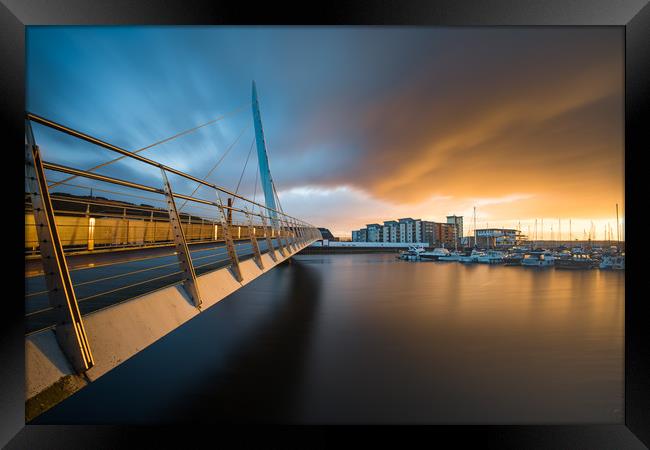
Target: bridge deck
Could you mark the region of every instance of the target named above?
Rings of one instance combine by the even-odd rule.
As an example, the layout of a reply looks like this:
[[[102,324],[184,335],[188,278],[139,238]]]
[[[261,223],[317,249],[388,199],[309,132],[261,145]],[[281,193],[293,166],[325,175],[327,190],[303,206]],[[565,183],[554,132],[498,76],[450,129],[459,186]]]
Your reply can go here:
[[[314,226],[275,208],[274,192],[265,184],[265,205],[247,198],[235,192],[207,181],[210,172],[202,179],[179,170],[42,117],[27,113],[25,140],[25,251],[41,254],[35,258],[26,256],[26,410],[35,414],[66,397],[89,381],[97,378],[312,243],[320,234]],[[91,169],[82,169],[44,160],[31,126],[32,122],[120,155]],[[126,157],[148,175],[138,182],[94,171]],[[267,166],[261,180],[271,181]],[[194,186],[194,191],[187,195],[188,186]],[[270,254],[271,244],[279,251]],[[195,195],[202,186],[202,195]]]
[[[136,248],[111,252],[77,254],[68,256],[67,260],[82,315],[87,314],[149,292],[181,282],[181,276],[177,259],[174,253],[174,247],[170,245],[150,248]],[[55,325],[54,312],[50,307],[40,259],[33,258],[26,261],[25,332],[29,334]],[[224,242],[203,242],[189,245],[197,276],[230,265],[230,262]],[[246,239],[235,242],[236,251],[241,262],[254,256],[250,241]],[[266,253],[268,249],[265,241],[260,239],[259,244],[261,253]],[[277,251],[277,241],[273,240],[273,244]]]

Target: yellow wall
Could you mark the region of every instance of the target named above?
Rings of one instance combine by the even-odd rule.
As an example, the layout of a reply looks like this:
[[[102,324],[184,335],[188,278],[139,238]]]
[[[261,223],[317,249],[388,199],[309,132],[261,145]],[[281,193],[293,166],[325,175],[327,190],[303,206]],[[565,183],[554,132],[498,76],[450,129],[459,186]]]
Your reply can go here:
[[[144,219],[95,218],[93,230],[93,238],[95,248],[111,245],[140,245],[148,243],[158,243],[171,242],[173,238],[169,222],[165,221],[152,221]],[[89,235],[89,217],[64,216],[55,217],[60,238],[63,245],[87,248]],[[214,239],[214,226],[210,224],[193,223],[182,225],[187,241]],[[25,215],[25,248],[34,250],[38,247],[34,217],[31,213]],[[249,237],[248,226],[242,226],[239,232],[237,225],[231,225],[231,232],[233,239],[245,239]],[[219,224],[218,229],[218,239],[223,239],[223,230]],[[255,234],[260,239],[263,235],[262,230],[258,227]]]

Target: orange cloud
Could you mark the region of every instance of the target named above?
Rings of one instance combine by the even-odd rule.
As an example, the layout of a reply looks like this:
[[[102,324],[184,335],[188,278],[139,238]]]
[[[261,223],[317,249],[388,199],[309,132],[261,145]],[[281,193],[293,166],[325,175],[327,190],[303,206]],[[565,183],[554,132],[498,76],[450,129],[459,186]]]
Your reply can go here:
[[[409,205],[413,211],[420,211],[432,195],[453,198],[445,204],[452,209],[430,206],[441,216],[453,211],[453,205],[476,204],[487,198],[506,198],[521,194],[525,196],[515,201],[485,205],[493,219],[519,217],[611,217],[615,203],[624,201],[623,92],[622,33],[609,33],[591,41],[584,39],[547,49],[542,44],[501,65],[468,52],[461,63],[446,68],[444,61],[423,67],[421,73],[405,74],[398,84],[355,109],[336,112],[336,120],[318,116],[319,126],[312,129],[315,133],[332,132],[334,120],[342,134],[354,136],[359,145],[358,162],[330,178],[332,184],[349,184],[377,199],[395,205]],[[332,115],[333,105],[326,113]],[[374,221],[385,218],[377,215]]]

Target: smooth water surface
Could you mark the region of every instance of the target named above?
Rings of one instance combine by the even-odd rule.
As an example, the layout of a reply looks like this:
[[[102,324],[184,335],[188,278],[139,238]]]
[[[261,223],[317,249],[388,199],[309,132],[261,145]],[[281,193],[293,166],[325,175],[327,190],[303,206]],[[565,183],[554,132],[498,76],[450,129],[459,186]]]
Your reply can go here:
[[[624,273],[595,270],[579,271],[396,260],[394,254],[301,255],[267,273],[36,419],[33,423],[150,423],[238,421],[316,423],[622,423],[624,390]]]

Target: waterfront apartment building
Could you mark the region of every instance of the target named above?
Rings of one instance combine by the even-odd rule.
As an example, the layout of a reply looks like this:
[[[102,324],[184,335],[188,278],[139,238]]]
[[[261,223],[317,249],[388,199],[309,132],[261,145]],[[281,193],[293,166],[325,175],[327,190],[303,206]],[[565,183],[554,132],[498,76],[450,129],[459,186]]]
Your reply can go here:
[[[488,228],[484,229],[476,229],[476,237],[477,245],[482,248],[505,248],[520,245],[526,240],[526,236],[522,235],[520,230],[500,228]]]
[[[367,242],[367,229],[363,228],[364,229],[356,230],[352,231],[352,241],[355,242]]]
[[[428,243],[432,247],[438,247],[443,246],[449,248],[455,246],[457,234],[457,224],[443,223],[410,218],[401,218],[396,221],[392,220],[384,221],[383,225],[375,224],[368,224],[365,228],[352,231],[352,242],[376,242],[399,243],[424,242]],[[462,225],[462,217],[460,217],[460,222]]]
[[[382,237],[383,233],[383,227],[376,223],[374,224],[370,224],[366,225],[367,235],[366,242],[381,242],[383,241]]]
[[[443,223],[437,223],[436,221],[434,229],[435,230],[434,239],[432,242],[436,242],[438,246],[443,246],[447,248],[454,247],[457,243],[457,228],[455,224]]]
[[[415,230],[417,221],[411,218],[402,218],[398,220],[399,226],[399,238],[398,242],[424,242],[423,240],[417,239],[418,235]],[[417,228],[421,228],[421,225]]]
[[[464,233],[463,220],[463,216],[449,215],[451,216],[447,216],[447,224],[453,224],[455,228],[455,239],[458,240],[464,236],[463,231]]]
[[[392,243],[401,242],[398,240],[399,232],[399,222],[392,220],[384,221],[382,239],[383,242],[394,242]]]

